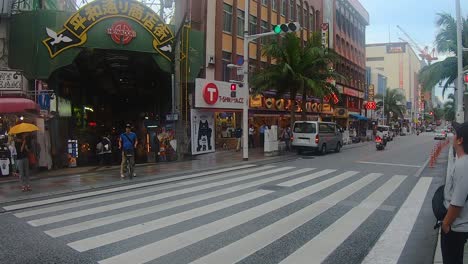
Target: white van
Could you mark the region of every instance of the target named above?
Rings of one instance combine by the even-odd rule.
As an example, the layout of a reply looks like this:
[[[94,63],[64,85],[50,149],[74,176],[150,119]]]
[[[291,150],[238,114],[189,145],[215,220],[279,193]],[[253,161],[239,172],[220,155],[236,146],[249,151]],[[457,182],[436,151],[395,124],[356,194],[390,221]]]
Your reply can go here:
[[[335,150],[335,152],[340,152],[341,148],[343,145],[342,134],[336,123],[330,122],[308,121],[295,121],[293,129],[293,136],[292,145],[297,151],[299,155],[305,150],[312,150],[317,151],[322,155],[326,154],[330,150]]]
[[[377,128],[377,135],[381,137],[387,136],[386,137],[390,140],[394,139],[393,138],[393,133],[390,128],[389,126],[383,125],[378,125]]]

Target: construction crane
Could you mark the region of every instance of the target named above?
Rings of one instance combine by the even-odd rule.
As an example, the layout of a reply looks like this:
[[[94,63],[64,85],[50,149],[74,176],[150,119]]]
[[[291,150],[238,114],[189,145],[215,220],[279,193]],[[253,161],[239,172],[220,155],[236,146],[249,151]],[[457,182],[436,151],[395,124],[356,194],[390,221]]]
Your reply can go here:
[[[438,59],[435,55],[435,48],[433,48],[429,53],[429,47],[427,46],[425,46],[423,50],[409,35],[405,30],[398,25],[397,24],[397,28],[408,38],[409,42],[410,43],[411,43],[414,48],[416,48],[419,53],[419,57],[420,56],[422,60],[426,60],[429,65],[430,65],[432,61],[438,60]],[[406,41],[404,39],[400,38],[402,41]]]

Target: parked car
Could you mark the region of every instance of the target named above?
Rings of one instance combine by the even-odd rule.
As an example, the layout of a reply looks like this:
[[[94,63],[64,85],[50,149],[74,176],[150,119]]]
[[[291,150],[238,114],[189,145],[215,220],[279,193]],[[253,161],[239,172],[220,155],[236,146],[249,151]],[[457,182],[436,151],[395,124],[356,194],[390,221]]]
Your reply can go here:
[[[445,130],[441,129],[436,129],[434,135],[435,133],[434,138],[436,140],[443,140],[447,138],[447,132]]]
[[[305,150],[311,150],[316,151],[323,155],[327,153],[329,150],[333,150],[336,152],[340,152],[341,148],[343,145],[342,130],[337,127],[336,123],[330,122],[308,121],[295,121],[293,129],[293,138],[292,145],[297,151],[299,155]]]

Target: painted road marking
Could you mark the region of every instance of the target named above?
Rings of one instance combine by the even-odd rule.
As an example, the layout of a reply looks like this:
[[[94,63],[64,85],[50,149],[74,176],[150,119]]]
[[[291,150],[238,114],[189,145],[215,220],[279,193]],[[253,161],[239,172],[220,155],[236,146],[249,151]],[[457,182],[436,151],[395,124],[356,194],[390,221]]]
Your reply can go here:
[[[369,253],[362,263],[367,264],[397,263],[408,239],[412,229],[417,219],[432,181],[432,178],[421,178],[407,198],[395,216],[390,224]]]
[[[417,165],[400,164],[394,163],[388,163],[372,162],[360,161],[356,161],[356,163],[368,164],[379,165],[397,166],[404,167],[408,167],[421,168],[421,166]]]

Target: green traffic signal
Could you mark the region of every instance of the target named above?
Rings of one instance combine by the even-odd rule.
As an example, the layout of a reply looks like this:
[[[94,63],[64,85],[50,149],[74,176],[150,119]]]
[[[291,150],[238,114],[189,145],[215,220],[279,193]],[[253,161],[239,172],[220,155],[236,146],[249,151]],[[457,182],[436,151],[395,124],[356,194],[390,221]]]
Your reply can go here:
[[[273,30],[276,34],[280,34],[282,32],[281,27],[281,25],[275,25],[273,29]]]
[[[298,22],[292,22],[285,24],[281,24],[273,26],[273,32],[276,34],[286,33],[291,32],[295,32],[299,30],[300,28],[300,26]]]

